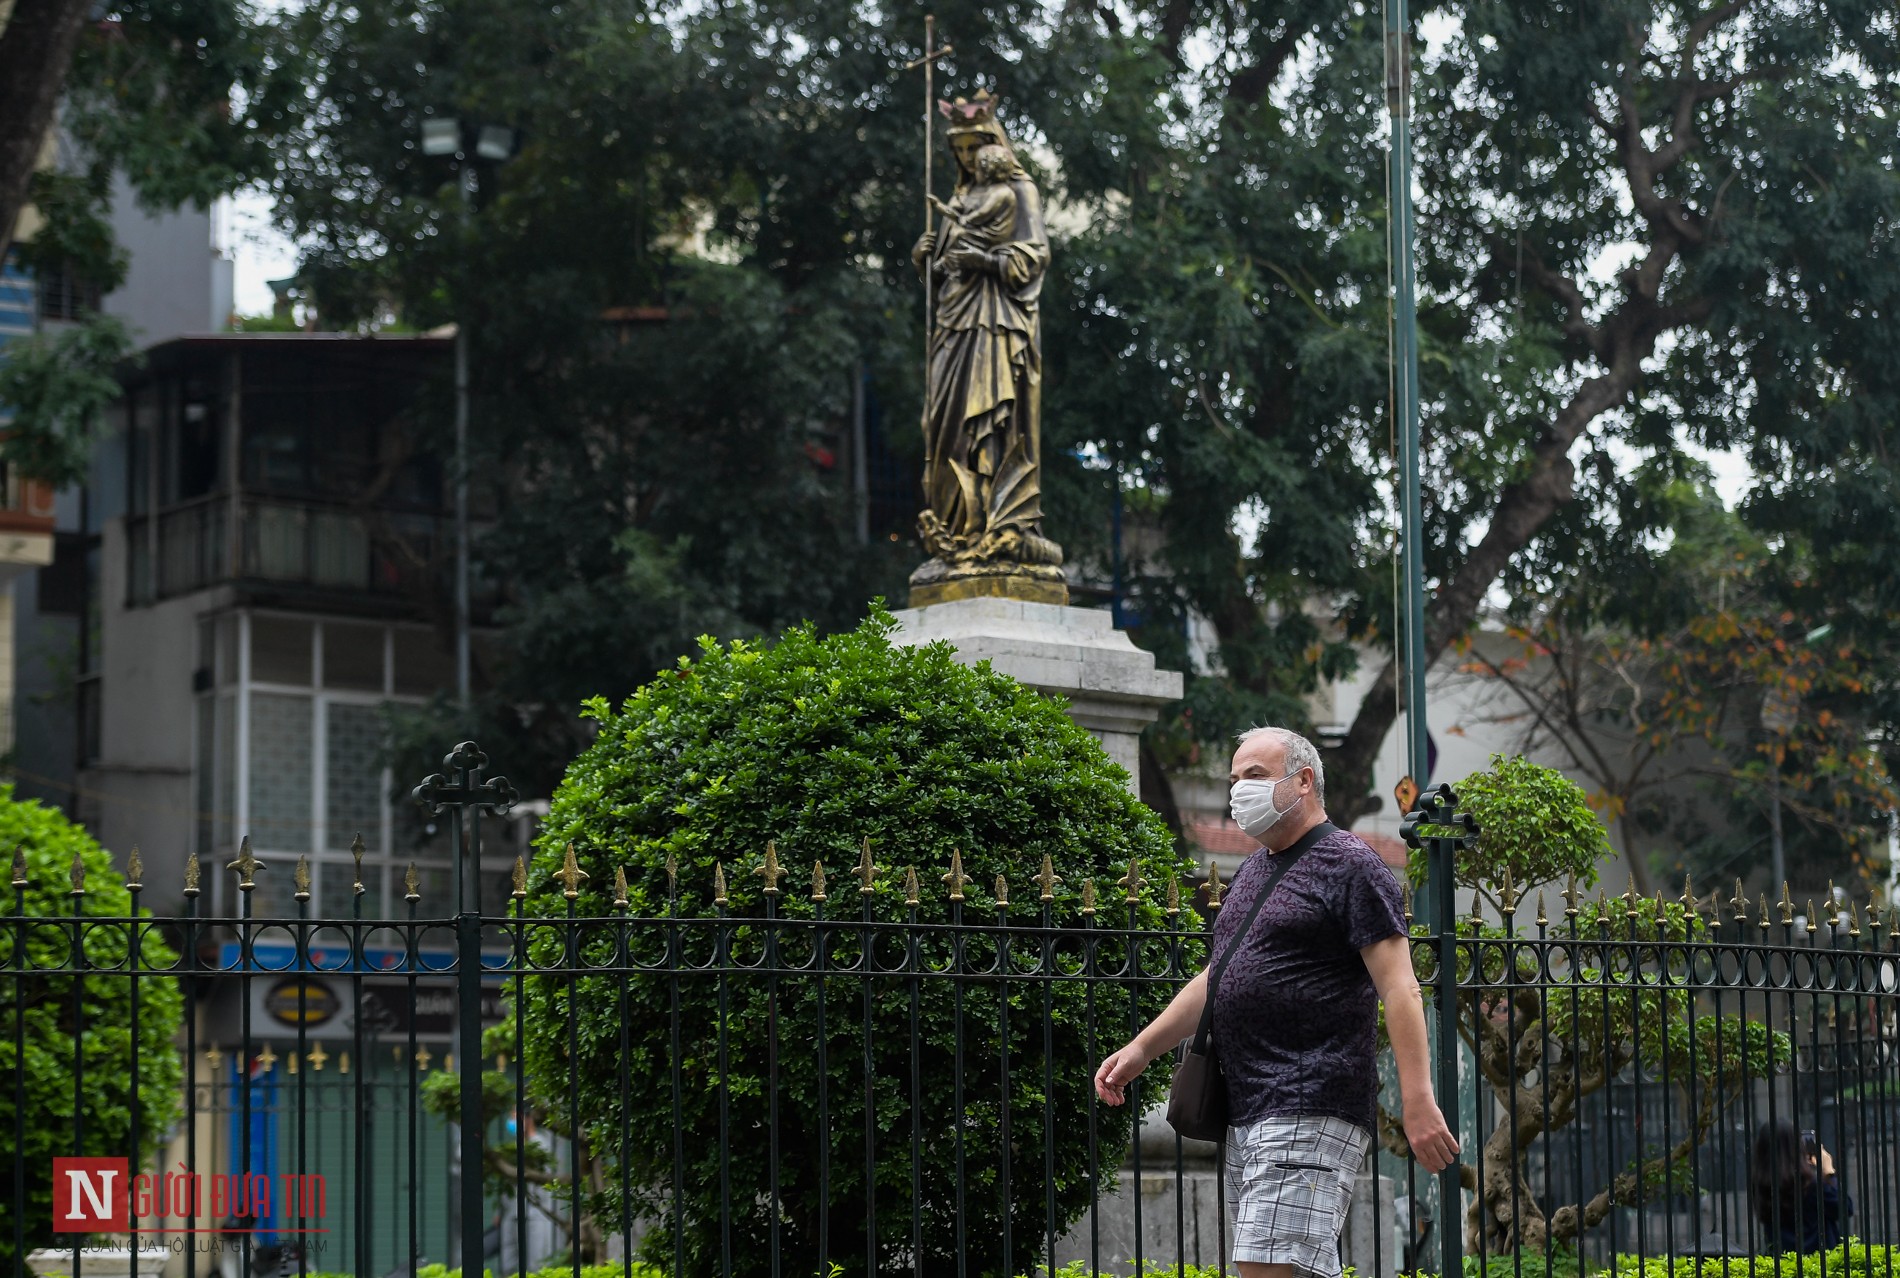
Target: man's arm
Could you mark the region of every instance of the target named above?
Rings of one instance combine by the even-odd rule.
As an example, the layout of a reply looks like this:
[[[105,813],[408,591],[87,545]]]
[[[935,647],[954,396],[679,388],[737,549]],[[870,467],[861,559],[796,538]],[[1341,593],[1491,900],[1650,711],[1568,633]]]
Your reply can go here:
[[[1460,1149],[1435,1101],[1429,1070],[1428,1042],[1421,993],[1412,964],[1408,938],[1397,933],[1359,951],[1385,1008],[1386,1026],[1399,1073],[1404,1133],[1420,1165],[1435,1173],[1450,1165]]]
[[[1154,1060],[1197,1029],[1206,1001],[1207,972],[1203,970],[1183,987],[1167,1007],[1132,1040],[1107,1058],[1098,1069],[1094,1082],[1098,1096],[1109,1105],[1118,1106],[1126,1100],[1126,1085],[1135,1078]]]

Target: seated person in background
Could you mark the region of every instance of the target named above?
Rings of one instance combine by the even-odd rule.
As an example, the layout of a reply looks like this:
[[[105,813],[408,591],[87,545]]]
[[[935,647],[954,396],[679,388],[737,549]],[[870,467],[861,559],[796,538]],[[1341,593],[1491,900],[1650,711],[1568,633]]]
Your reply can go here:
[[[1841,1190],[1830,1153],[1816,1141],[1810,1146],[1786,1119],[1762,1124],[1754,1139],[1749,1176],[1749,1193],[1752,1210],[1766,1232],[1767,1243],[1782,1252],[1815,1252],[1838,1245],[1842,1237],[1842,1221],[1852,1213],[1852,1202]]]

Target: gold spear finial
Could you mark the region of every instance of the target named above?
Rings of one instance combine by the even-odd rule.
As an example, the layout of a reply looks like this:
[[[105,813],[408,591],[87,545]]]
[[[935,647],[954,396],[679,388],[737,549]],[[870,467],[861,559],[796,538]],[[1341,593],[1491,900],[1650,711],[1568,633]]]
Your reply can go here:
[[[810,898],[813,902],[821,903],[827,900],[826,885],[826,874],[821,860],[815,860],[812,879],[812,890]]]
[[[1652,902],[1653,923],[1660,929],[1664,927],[1666,916],[1666,905],[1662,895],[1662,890],[1658,887]]]
[[[715,907],[728,905],[728,888],[722,862],[715,861],[715,865],[713,889]]]
[[[1784,926],[1791,926],[1793,921],[1794,907],[1791,897],[1789,883],[1784,880],[1781,900],[1778,904],[1782,917],[1781,921]]]
[[[960,857],[960,850],[953,849],[950,870],[940,877],[940,881],[949,885],[949,901],[960,902],[965,899],[963,889],[967,879],[964,873]]]
[[[1096,887],[1094,879],[1091,877],[1084,880],[1082,890],[1082,902],[1080,912],[1084,917],[1093,916],[1096,912]]]
[[[1870,892],[1868,904],[1865,908],[1869,928],[1878,934],[1880,930],[1880,920],[1875,896]]]
[[[1537,902],[1536,924],[1541,928],[1547,927],[1548,923],[1546,912],[1544,891],[1540,889],[1538,893]]]
[[[1002,911],[1008,907],[1008,885],[1006,876],[998,874],[995,881],[995,907]]]
[[[86,871],[80,853],[75,851],[69,871],[71,895],[78,896],[84,895],[86,891],[85,884]]]
[[[200,893],[199,880],[201,871],[199,857],[194,851],[188,855],[185,865],[185,869],[183,894],[187,897],[195,897]]]
[[[420,900],[419,885],[419,874],[415,864],[412,860],[408,865],[404,880],[405,894],[404,898],[406,902],[414,903]]]
[[[17,889],[22,889],[28,885],[27,869],[23,845],[16,845],[13,854],[11,866],[11,886]]]
[[[266,867],[254,857],[250,836],[246,835],[241,840],[238,856],[225,867],[239,873],[238,889],[242,891],[251,891],[255,886],[255,873]]]
[[[139,846],[135,845],[131,848],[128,858],[125,885],[130,892],[136,894],[142,889],[142,875],[143,869]]]
[[[1814,897],[1807,900],[1807,911],[1805,917],[1810,934],[1819,931],[1820,916],[1816,910]]]
[[[1759,927],[1765,933],[1771,928],[1770,909],[1764,890],[1760,895],[1759,916]]]
[[[1729,903],[1734,914],[1738,925],[1745,927],[1748,921],[1748,904],[1744,894],[1741,880],[1738,876],[1735,882],[1735,894]]]
[[[310,886],[311,880],[307,854],[300,854],[293,871],[294,899],[300,903],[307,902],[310,897]]]
[[[1837,892],[1834,882],[1831,878],[1827,882],[1827,889],[1825,899],[1829,902],[1828,921],[1831,926],[1838,926],[1840,911],[1836,898]]]
[[[1128,904],[1138,903],[1140,888],[1146,883],[1142,875],[1137,857],[1130,857],[1127,873],[1116,881],[1118,886],[1124,889],[1124,902]]]
[[[1691,876],[1685,872],[1683,893],[1680,901],[1686,912],[1693,917],[1699,917],[1698,902],[1692,888]]]
[[[768,839],[762,864],[752,870],[752,874],[764,880],[764,894],[769,897],[778,895],[780,891],[779,882],[788,873],[780,865],[776,851],[776,843],[774,839]]]
[[[1209,865],[1208,888],[1208,903],[1211,910],[1218,911],[1221,906],[1224,887],[1220,878],[1217,861],[1210,858]]]
[[[565,844],[562,869],[555,875],[563,884],[563,896],[570,901],[577,898],[579,884],[591,876],[579,866],[574,847],[571,841]]]
[[[1633,871],[1630,872],[1626,893],[1622,897],[1625,903],[1625,915],[1628,920],[1635,920],[1638,916],[1637,902],[1642,899],[1635,889]]]
[[[1563,894],[1566,904],[1565,914],[1568,919],[1573,920],[1579,915],[1577,880],[1575,870],[1569,873],[1566,889]]]
[[[515,860],[512,875],[512,884],[511,897],[518,899],[523,898],[527,895],[525,857],[518,854]]]
[[[907,866],[904,887],[904,904],[908,907],[914,907],[919,905],[921,892],[919,876],[915,865]]]
[[[1513,915],[1519,901],[1519,895],[1514,887],[1510,869],[1507,864],[1503,869],[1500,893],[1501,898],[1500,902],[1502,913],[1507,916]]]
[[[1052,902],[1054,898],[1053,888],[1061,882],[1054,872],[1051,854],[1045,853],[1042,858],[1041,868],[1036,880],[1040,887],[1039,900],[1045,903]]]
[[[862,839],[860,859],[855,873],[860,882],[860,895],[868,895],[875,891],[875,881],[879,874],[872,855],[870,838],[866,836]]]
[[[1170,875],[1168,879],[1165,913],[1170,918],[1179,916],[1180,911],[1180,885],[1178,877]]]
[[[354,862],[353,893],[357,895],[363,895],[367,890],[362,878],[362,865],[365,852],[365,845],[360,832],[355,835],[350,849]]]
[[[1472,894],[1472,902],[1470,920],[1473,925],[1481,929],[1484,922],[1481,893],[1475,887]]]
[[[669,884],[669,896],[676,894],[677,889],[678,867],[677,858],[675,852],[669,848],[663,868],[668,878]]]
[[[617,864],[615,868],[614,883],[614,897],[610,908],[623,911],[629,908],[630,903],[629,899],[628,888],[624,867]]]

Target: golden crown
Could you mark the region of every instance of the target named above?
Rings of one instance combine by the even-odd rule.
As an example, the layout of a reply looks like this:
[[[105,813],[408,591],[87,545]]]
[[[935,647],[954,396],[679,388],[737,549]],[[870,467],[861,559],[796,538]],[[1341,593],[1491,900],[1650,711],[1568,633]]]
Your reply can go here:
[[[978,90],[974,98],[969,99],[959,96],[954,102],[939,100],[937,105],[940,114],[950,121],[953,129],[980,128],[994,123],[996,106],[1000,100],[987,90]]]

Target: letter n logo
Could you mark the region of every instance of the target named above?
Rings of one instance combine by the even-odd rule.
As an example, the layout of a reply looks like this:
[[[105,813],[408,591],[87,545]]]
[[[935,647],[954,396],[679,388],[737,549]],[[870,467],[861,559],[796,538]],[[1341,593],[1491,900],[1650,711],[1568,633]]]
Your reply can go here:
[[[53,1227],[55,1232],[125,1232],[128,1227],[128,1195],[129,1165],[127,1159],[104,1157],[54,1157],[53,1162]]]

